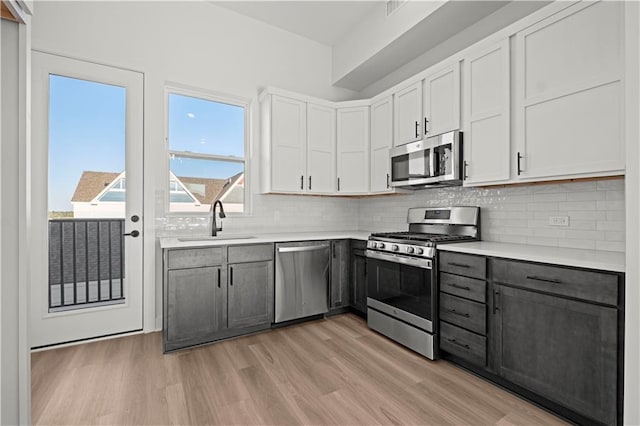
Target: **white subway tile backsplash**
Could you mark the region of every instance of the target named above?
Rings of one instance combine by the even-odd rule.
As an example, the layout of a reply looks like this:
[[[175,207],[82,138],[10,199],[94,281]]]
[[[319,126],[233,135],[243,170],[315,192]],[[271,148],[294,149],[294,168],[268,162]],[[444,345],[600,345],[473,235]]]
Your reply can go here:
[[[438,188],[414,191],[406,194],[356,198],[271,195],[254,194],[252,215],[223,219],[224,230],[230,233],[252,233],[336,230],[395,231],[406,230],[407,210],[412,207],[435,207],[457,205],[477,205],[481,207],[482,239],[489,241],[594,249],[624,252],[625,240],[624,180],[613,180],[489,188]],[[157,236],[185,234],[203,234],[209,231],[210,222],[207,214],[199,217],[161,217],[156,220]],[[549,226],[549,216],[569,216],[569,227]]]
[[[482,209],[482,240],[493,241],[616,251],[624,251],[624,180],[614,180],[540,184],[499,188],[446,188],[419,190],[407,195],[385,198],[363,198],[358,205],[360,230],[378,229],[383,223],[388,229],[406,229],[406,208],[413,207],[464,205],[479,205]],[[549,216],[569,216],[569,227],[558,227],[549,225]],[[393,207],[386,203],[388,199],[398,200]],[[372,218],[372,212],[381,219],[375,222]]]

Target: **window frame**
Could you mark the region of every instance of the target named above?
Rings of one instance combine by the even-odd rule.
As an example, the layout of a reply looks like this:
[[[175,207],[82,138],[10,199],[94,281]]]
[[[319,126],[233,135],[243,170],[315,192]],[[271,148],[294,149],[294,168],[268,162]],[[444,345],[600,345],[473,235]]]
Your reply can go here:
[[[251,158],[251,99],[205,89],[193,87],[175,83],[167,83],[164,87],[164,148],[165,168],[163,176],[163,186],[165,195],[164,204],[165,217],[196,217],[209,216],[209,212],[170,211],[170,175],[171,171],[170,164],[171,156],[175,155],[185,158],[242,163],[244,167],[244,212],[226,212],[228,217],[243,217],[252,215]],[[244,109],[244,156],[240,157],[170,150],[169,144],[169,96],[172,94],[184,96],[241,107]]]

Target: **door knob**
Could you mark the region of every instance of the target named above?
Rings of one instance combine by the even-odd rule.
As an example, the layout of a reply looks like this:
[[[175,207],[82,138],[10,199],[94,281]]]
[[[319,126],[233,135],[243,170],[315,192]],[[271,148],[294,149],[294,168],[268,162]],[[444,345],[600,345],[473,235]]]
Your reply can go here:
[[[140,234],[141,233],[137,230],[134,230],[129,233],[126,233],[122,235],[125,236],[129,236],[134,237],[134,238],[139,236]]]

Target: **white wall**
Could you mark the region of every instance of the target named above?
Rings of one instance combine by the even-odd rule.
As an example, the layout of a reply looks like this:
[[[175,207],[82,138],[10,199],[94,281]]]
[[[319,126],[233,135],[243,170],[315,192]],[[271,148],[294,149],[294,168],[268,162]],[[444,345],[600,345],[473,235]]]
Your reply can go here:
[[[252,99],[252,158],[257,159],[259,153],[258,92],[268,85],[332,100],[350,99],[355,93],[331,86],[331,48],[205,2],[38,2],[33,22],[33,48],[49,52],[143,72],[145,80],[145,201],[144,224],[145,246],[145,329],[150,330],[161,324],[160,281],[156,276],[154,253],[156,234],[175,230],[199,232],[208,226],[206,217],[164,217],[166,162],[163,149],[164,129],[163,85],[169,82]],[[268,229],[292,229],[305,225],[298,218],[307,218],[315,227],[327,225],[335,230],[356,225],[352,201],[337,198],[326,203],[305,198],[253,195],[253,217],[224,220],[225,229],[264,229],[265,222],[275,219],[279,224]],[[252,171],[250,185],[253,192],[257,191],[258,161],[249,164]]]
[[[625,374],[624,393],[625,397],[624,418],[626,424],[640,424],[640,357],[640,218],[640,122],[638,118],[640,114],[640,5],[636,2],[625,2],[625,30],[626,48],[625,81],[627,97],[625,106],[626,110],[626,124],[625,133],[627,142],[626,207],[627,232],[626,253],[625,335]]]

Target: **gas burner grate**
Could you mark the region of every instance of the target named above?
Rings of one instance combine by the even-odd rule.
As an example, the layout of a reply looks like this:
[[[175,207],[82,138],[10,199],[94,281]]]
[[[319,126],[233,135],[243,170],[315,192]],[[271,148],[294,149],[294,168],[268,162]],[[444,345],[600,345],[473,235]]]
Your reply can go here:
[[[403,240],[414,241],[437,242],[443,242],[467,240],[475,240],[476,238],[470,236],[424,233],[406,232],[373,233],[370,237],[377,238],[383,238]]]

